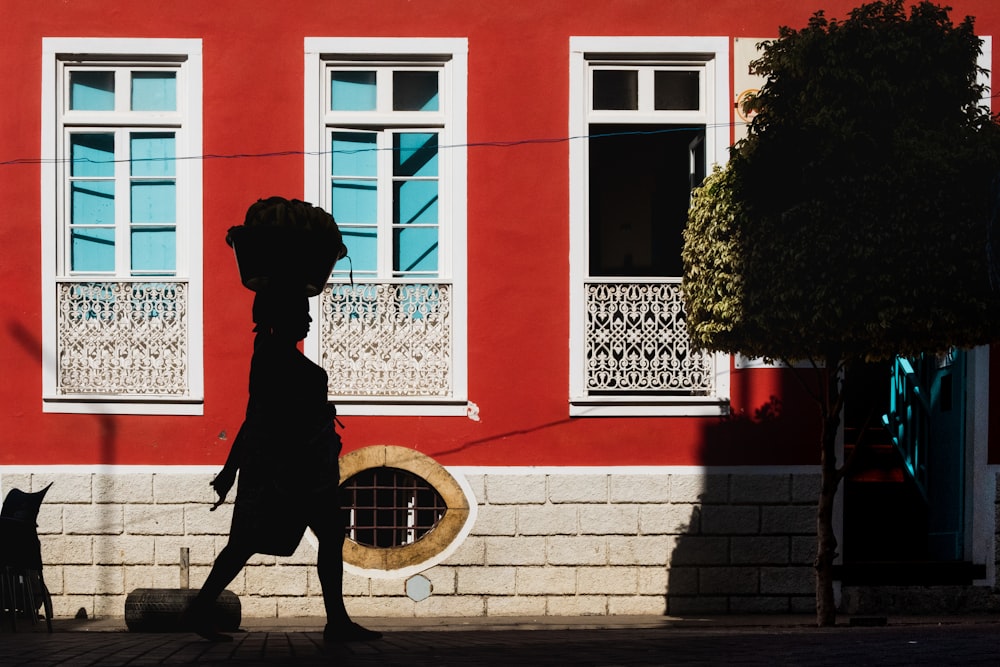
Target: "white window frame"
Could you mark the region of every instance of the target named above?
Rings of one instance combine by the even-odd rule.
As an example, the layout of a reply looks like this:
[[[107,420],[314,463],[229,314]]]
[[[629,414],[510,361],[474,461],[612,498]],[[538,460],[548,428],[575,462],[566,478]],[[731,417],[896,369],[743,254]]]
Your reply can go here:
[[[56,294],[57,280],[71,276],[62,243],[66,233],[63,217],[64,184],[60,152],[66,141],[61,119],[71,114],[57,106],[63,96],[57,87],[69,85],[63,72],[63,64],[85,63],[100,67],[139,69],[162,58],[181,61],[177,82],[177,112],[141,112],[144,122],[132,123],[140,116],[119,108],[112,112],[73,112],[67,122],[86,124],[104,122],[114,113],[114,125],[107,128],[111,132],[143,128],[151,120],[150,130],[173,124],[184,129],[177,132],[176,154],[178,158],[202,156],[202,41],[191,39],[71,38],[43,38],[41,166],[42,325],[43,335],[42,365],[43,413],[202,415],[204,401],[202,295],[203,276],[202,267],[202,168],[201,159],[177,159],[177,182],[176,271],[162,279],[187,282],[187,395],[181,398],[134,395],[61,395],[57,393]],[[94,275],[96,281],[125,276],[123,263],[117,261],[115,275]],[[148,282],[156,282],[159,276],[149,275]],[[116,84],[116,90],[128,90]]]
[[[468,401],[467,352],[467,104],[468,39],[458,38],[307,37],[304,41],[305,61],[305,80],[304,91],[305,199],[326,208],[328,198],[329,148],[326,141],[330,127],[352,127],[352,121],[360,125],[383,124],[397,126],[403,119],[408,129],[420,130],[440,126],[439,176],[440,180],[438,278],[426,279],[451,281],[452,287],[452,325],[451,378],[452,394],[446,401],[438,398],[361,397],[356,401],[337,400],[339,413],[347,415],[467,416],[475,413],[474,406]],[[442,62],[438,111],[402,112],[394,111],[385,113],[329,111],[329,86],[328,63],[373,61],[373,69],[378,69],[379,62],[394,61],[405,62],[410,59]],[[318,327],[313,326],[303,345],[308,358],[318,361],[320,357]],[[392,105],[379,99],[379,110]],[[383,272],[390,264],[379,262],[379,271]]]
[[[629,122],[667,124],[695,123],[705,126],[705,144],[707,169],[726,162],[730,140],[730,39],[726,37],[608,37],[572,36],[570,40],[569,117],[568,137],[587,137],[590,123],[620,118],[620,111],[590,111],[591,99],[590,72],[595,61],[605,65],[620,60],[624,63],[665,64],[669,67],[682,62],[682,69],[690,69],[692,63],[704,73],[701,94],[704,110],[695,111],[655,111],[640,102],[640,111],[629,111]],[[584,285],[589,276],[589,227],[588,142],[580,138],[569,143],[570,200],[569,204],[570,268],[569,415],[574,416],[717,416],[728,413],[730,361],[728,355],[716,355],[715,393],[711,396],[670,396],[634,394],[615,396],[591,396],[587,394],[585,372],[585,302]]]

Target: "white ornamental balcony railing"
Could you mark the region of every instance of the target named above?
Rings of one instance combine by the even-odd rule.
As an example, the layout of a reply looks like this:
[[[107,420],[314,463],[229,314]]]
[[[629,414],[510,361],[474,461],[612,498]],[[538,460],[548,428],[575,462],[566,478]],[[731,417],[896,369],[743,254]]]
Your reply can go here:
[[[189,396],[188,339],[188,286],[185,281],[57,281],[56,354],[56,391],[60,396],[83,395],[158,397],[179,398]]]
[[[352,284],[329,284],[320,295],[320,363],[329,373],[329,392],[332,397],[451,398],[453,364],[452,285],[443,283],[361,283]]]
[[[585,284],[586,301],[585,316],[585,387],[589,396],[644,393],[696,396],[710,396],[715,394],[716,363],[715,354],[692,348],[687,329],[679,282],[675,280],[644,281],[613,279],[614,282],[593,280]]]

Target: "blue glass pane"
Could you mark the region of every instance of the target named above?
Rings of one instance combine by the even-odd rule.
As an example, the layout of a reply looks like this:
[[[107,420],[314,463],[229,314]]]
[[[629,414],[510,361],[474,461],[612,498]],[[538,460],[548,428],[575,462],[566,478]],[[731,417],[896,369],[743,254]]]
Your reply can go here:
[[[377,237],[375,227],[346,227],[341,224],[340,229],[343,236],[343,241],[347,247],[350,262],[338,262],[337,270],[342,270],[352,267],[355,272],[365,272],[374,273],[377,269]]]
[[[376,71],[343,71],[341,72],[333,72],[331,76],[331,110],[338,111],[367,111],[376,109]]]
[[[113,71],[76,71],[70,73],[69,108],[73,110],[100,111],[109,111],[114,110],[114,83],[115,79]]]
[[[173,273],[176,268],[176,232],[173,227],[148,229],[144,228],[133,229],[131,236],[131,270],[141,272],[152,272]]]
[[[115,249],[114,244],[115,229],[91,229],[75,229],[71,231],[71,270],[76,271],[110,272],[114,270]]]
[[[404,181],[395,183],[394,210],[394,224],[409,224],[413,223],[434,224],[438,223],[438,183],[435,179],[430,181]]]
[[[175,175],[176,170],[174,133],[133,133],[130,140],[131,146],[131,176],[148,177],[171,177]]]
[[[426,177],[437,176],[438,172],[438,133],[399,133],[394,136],[394,158],[393,175],[398,176],[422,176]]]
[[[376,135],[371,133],[358,133],[336,132],[332,134],[331,149],[331,175],[338,176],[375,176],[377,172],[377,152]]]
[[[394,271],[405,272],[419,271],[424,272],[436,272],[438,267],[438,229],[434,227],[411,227],[394,229]]]
[[[174,181],[151,181],[134,181],[131,186],[131,222],[138,223],[176,222],[176,186]]]
[[[71,185],[70,220],[71,224],[106,225],[113,225],[115,221],[114,192],[114,181],[75,181]]]
[[[374,180],[344,180],[333,180],[331,191],[331,213],[339,223],[363,223],[373,224],[377,222],[377,186]]]
[[[176,96],[176,72],[133,72],[131,90],[131,109],[137,111],[173,111],[177,109]]]
[[[395,71],[393,75],[393,109],[397,111],[437,111],[439,107],[438,84],[438,71]]]
[[[71,175],[83,177],[107,177],[114,176],[114,134],[84,134],[80,133],[71,135],[70,140]]]

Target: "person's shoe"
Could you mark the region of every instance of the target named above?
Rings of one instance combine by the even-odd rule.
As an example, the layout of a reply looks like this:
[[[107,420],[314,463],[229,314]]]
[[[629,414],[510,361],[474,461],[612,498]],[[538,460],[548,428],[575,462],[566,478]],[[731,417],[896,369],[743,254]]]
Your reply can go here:
[[[212,621],[209,614],[191,604],[182,614],[181,619],[181,627],[197,634],[208,641],[215,642],[232,642],[233,638],[230,635],[220,632]]]
[[[327,624],[324,630],[323,635],[324,641],[328,643],[339,643],[365,641],[372,641],[382,638],[382,633],[377,631],[367,629],[351,621],[341,624]]]

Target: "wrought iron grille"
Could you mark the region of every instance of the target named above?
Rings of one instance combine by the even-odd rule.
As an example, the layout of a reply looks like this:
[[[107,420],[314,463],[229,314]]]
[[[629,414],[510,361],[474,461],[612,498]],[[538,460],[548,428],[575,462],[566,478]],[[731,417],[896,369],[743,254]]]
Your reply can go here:
[[[343,495],[342,504],[350,509],[347,537],[359,544],[372,547],[385,548],[398,547],[414,543],[433,529],[445,514],[447,506],[440,494],[425,480],[407,471],[388,467],[377,467],[364,470],[345,481],[341,488]]]
[[[655,393],[697,396],[712,395],[715,389],[715,360],[711,353],[693,348],[688,337],[680,285],[675,282],[592,282],[586,284],[586,318],[585,341],[586,363],[586,390],[592,395],[623,393]]]
[[[320,362],[330,375],[330,395],[337,396],[430,397],[450,398],[452,383],[452,292],[450,284],[408,283],[359,283],[327,285],[321,295]]]
[[[189,394],[188,343],[188,300],[186,283],[174,281],[138,282],[133,281],[71,282],[57,282],[56,352],[57,356],[57,392],[62,395],[85,394],[183,397]]]

